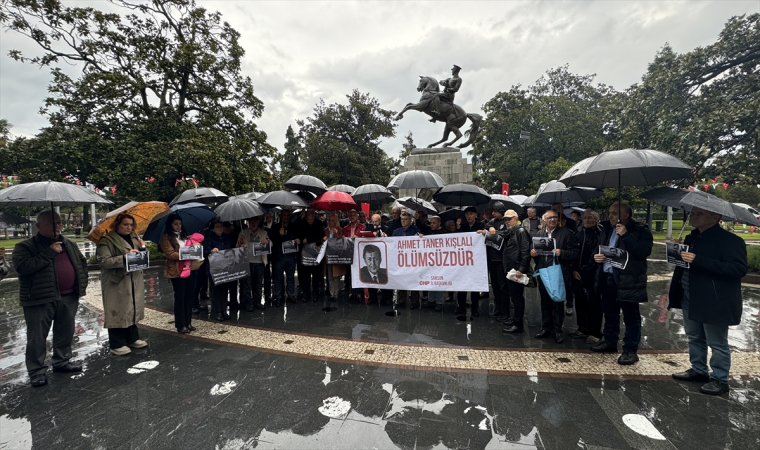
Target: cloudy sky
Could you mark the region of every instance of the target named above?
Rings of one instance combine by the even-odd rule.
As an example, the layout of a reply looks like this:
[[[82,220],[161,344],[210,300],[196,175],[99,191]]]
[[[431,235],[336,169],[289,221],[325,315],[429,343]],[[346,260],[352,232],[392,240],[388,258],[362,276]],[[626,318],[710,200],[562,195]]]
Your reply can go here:
[[[257,95],[265,104],[264,116],[258,122],[272,144],[282,151],[286,127],[310,115],[320,98],[328,103],[345,102],[345,96],[356,88],[377,98],[383,108],[399,111],[407,102],[417,102],[417,75],[430,75],[440,79],[448,77],[453,63],[462,67],[463,85],[455,100],[469,112],[482,112],[480,107],[497,93],[517,84],[530,85],[548,69],[568,63],[572,73],[597,74],[596,81],[623,89],[639,81],[658,49],[668,42],[679,53],[714,42],[728,18],[735,15],[760,12],[760,1],[702,1],[680,2],[650,1],[567,1],[527,2],[507,1],[425,2],[417,1],[375,2],[259,1],[198,1],[209,10],[218,10],[242,35],[241,42],[246,51],[243,71],[253,79]],[[2,31],[0,38],[0,116],[12,122],[14,135],[32,135],[47,122],[38,113],[50,79],[49,71],[9,60],[8,49],[35,50],[22,36]],[[391,155],[397,155],[408,131],[412,131],[416,145],[422,147],[439,139],[444,125],[428,123],[424,115],[410,110],[398,124],[397,137],[383,142],[383,148]],[[94,7],[105,2],[92,0],[85,3]]]

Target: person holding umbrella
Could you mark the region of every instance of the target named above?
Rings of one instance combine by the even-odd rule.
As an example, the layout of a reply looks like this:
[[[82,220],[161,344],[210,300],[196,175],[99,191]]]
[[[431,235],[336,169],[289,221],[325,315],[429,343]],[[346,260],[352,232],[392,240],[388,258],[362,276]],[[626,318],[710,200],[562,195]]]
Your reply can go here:
[[[241,294],[241,300],[247,311],[251,312],[255,309],[263,310],[267,307],[261,301],[265,267],[267,263],[267,255],[254,255],[253,248],[254,243],[266,244],[269,240],[267,232],[259,227],[260,221],[260,217],[255,217],[247,220],[248,227],[241,231],[238,241],[238,247],[246,248],[250,269],[250,276],[240,280]]]
[[[327,282],[330,302],[337,302],[338,297],[340,290],[340,279],[347,271],[345,265],[337,264],[325,264],[327,277]],[[326,241],[330,238],[340,239],[343,238],[343,231],[340,225],[338,217],[336,213],[331,213],[328,219],[328,224],[324,231],[323,241]]]
[[[196,275],[193,271],[188,278],[180,278],[182,261],[180,261],[179,248],[184,247],[188,236],[181,217],[174,212],[166,219],[164,232],[160,239],[160,247],[166,258],[164,277],[171,279],[174,295],[174,305],[175,327],[179,333],[187,334],[196,329],[191,325],[192,317],[192,309],[195,298],[195,285]]]
[[[145,244],[134,231],[136,220],[131,214],[121,213],[112,221],[112,230],[98,241],[96,253],[98,262],[101,267],[101,289],[105,322],[104,327],[108,329],[110,353],[116,356],[121,356],[131,353],[131,348],[145,348],[148,344],[144,340],[140,340],[137,323],[144,318],[144,292],[143,271],[126,272],[126,254],[135,253],[145,249]]]
[[[203,243],[203,249],[204,257],[208,258],[211,253],[216,253],[222,250],[228,250],[233,248],[229,235],[224,233],[225,223],[217,218],[212,220],[210,227],[211,231]],[[212,289],[212,300],[211,315],[218,321],[230,320],[230,316],[228,312],[228,294],[233,281],[225,283],[213,284]],[[209,265],[209,271],[206,276],[211,277]]]
[[[283,253],[283,243],[287,241],[294,241],[300,245],[300,240],[296,237],[294,228],[291,224],[290,220],[291,216],[290,210],[283,209],[280,214],[280,222],[274,224],[268,234],[272,242],[273,272],[273,304],[276,308],[282,306],[282,302],[283,282],[286,281],[286,287],[287,301],[293,303],[297,303],[295,296],[295,274],[297,259],[297,253]]]
[[[302,288],[303,298],[303,303],[310,301],[315,302],[319,300],[319,293],[324,285],[324,280],[322,263],[314,266],[306,266],[299,263],[299,281]],[[297,228],[296,233],[302,244],[306,245],[311,243],[321,245],[324,234],[324,225],[316,216],[315,210],[310,208],[306,212],[305,220],[299,222]]]
[[[19,296],[27,328],[26,363],[32,387],[39,387],[47,385],[46,342],[52,324],[53,327],[53,355],[51,360],[54,372],[82,372],[82,365],[70,362],[72,355],[71,347],[75,328],[75,316],[78,308],[79,298],[85,295],[88,282],[87,261],[75,243],[61,235],[62,223],[60,215],[52,211],[44,211],[37,216],[38,235],[16,244],[13,253],[13,263],[19,275]]]
[[[730,350],[728,342],[728,326],[740,324],[742,312],[741,280],[748,270],[746,243],[742,239],[719,226],[721,215],[695,206],[691,212],[690,225],[695,228],[685,239],[684,244],[689,245],[689,251],[681,252],[682,259],[691,267],[676,267],[670,285],[668,308],[679,308],[683,310],[684,328],[688,339],[691,368],[683,372],[672,374],[674,379],[682,381],[693,381],[706,383],[699,389],[703,394],[718,395],[729,392],[728,379],[731,362]],[[708,347],[712,350],[709,367],[707,363]]]
[[[603,230],[599,240],[599,244],[628,251],[628,262],[624,269],[616,268],[606,261],[603,254],[594,254],[594,261],[600,266],[597,272],[596,290],[601,294],[604,317],[603,340],[589,348],[596,352],[612,352],[617,353],[620,330],[620,313],[622,309],[625,332],[622,355],[618,359],[618,364],[631,365],[639,361],[637,353],[641,335],[641,317],[639,303],[648,302],[647,285],[647,258],[651,253],[653,245],[653,237],[646,226],[633,220],[631,207],[624,203],[617,203],[610,206],[608,212],[610,220],[602,222]]]

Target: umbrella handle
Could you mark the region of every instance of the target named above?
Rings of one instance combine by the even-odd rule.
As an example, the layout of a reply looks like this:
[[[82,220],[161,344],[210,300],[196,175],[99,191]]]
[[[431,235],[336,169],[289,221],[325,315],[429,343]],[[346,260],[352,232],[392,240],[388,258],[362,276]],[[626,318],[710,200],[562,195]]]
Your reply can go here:
[[[679,242],[684,231],[689,218],[691,214],[691,212],[689,212],[685,221],[684,222],[678,238],[679,240]]]

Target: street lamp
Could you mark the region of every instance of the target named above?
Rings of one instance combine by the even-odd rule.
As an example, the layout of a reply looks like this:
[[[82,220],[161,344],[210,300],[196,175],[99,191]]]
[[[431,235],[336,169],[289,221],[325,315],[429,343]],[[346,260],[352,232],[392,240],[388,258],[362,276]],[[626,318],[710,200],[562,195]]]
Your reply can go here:
[[[530,139],[530,132],[524,131],[520,131],[520,140],[524,142],[524,148],[522,160],[522,179],[521,188],[524,189],[525,187],[525,156],[527,143]]]

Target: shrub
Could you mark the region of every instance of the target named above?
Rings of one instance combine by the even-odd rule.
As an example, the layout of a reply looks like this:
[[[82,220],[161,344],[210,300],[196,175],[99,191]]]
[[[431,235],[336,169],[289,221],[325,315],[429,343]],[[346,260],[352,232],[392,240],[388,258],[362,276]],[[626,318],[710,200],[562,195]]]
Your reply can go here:
[[[760,272],[760,246],[751,245],[747,246],[748,256],[748,262],[749,272]]]
[[[152,243],[146,243],[146,247],[150,254],[150,260],[154,261],[155,260],[165,260],[166,258],[165,254],[159,250],[158,244],[154,243],[150,242]]]

